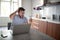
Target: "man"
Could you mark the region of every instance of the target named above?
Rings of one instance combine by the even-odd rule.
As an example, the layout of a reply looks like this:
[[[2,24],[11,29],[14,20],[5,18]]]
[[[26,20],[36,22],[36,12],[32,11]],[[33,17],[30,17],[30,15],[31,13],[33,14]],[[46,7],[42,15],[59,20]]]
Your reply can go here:
[[[19,7],[21,8],[17,8],[19,9],[17,10],[10,15],[10,19],[12,19],[12,25],[17,25],[29,23],[28,22],[26,17],[24,17],[24,13],[25,9],[23,7]],[[9,36],[6,35],[5,37],[2,33],[1,36],[1,37],[5,38]],[[18,11],[18,15],[16,14]],[[11,32],[12,34],[12,31]]]
[[[10,17],[12,20],[12,25],[18,25],[28,23],[28,21],[26,17],[24,17],[24,13],[25,9],[23,7],[19,7],[21,8],[17,8],[19,9],[17,10],[10,15]],[[18,15],[16,14],[18,11]]]

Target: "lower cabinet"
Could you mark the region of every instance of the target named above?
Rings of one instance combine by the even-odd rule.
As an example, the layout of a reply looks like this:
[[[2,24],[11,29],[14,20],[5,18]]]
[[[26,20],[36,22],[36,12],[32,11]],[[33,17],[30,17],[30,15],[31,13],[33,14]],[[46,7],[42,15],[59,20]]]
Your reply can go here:
[[[56,24],[52,23],[50,23],[48,22],[47,32],[47,36],[48,35],[55,38],[55,37],[56,31],[55,33],[56,29]]]
[[[46,34],[47,30],[46,32],[47,26],[47,22],[43,21],[39,21],[39,31]]]
[[[56,34],[56,39],[59,40],[60,40],[60,24],[57,24],[56,27],[56,33],[55,36]]]
[[[60,40],[60,30],[59,32],[60,28],[60,24],[57,24],[48,22],[47,32],[47,36],[48,35],[56,39],[56,40]]]
[[[36,29],[41,32],[47,35],[56,39],[56,40],[60,40],[60,24],[53,23],[44,21],[38,20],[32,20],[32,28]]]
[[[32,20],[31,28],[33,28],[39,30],[39,20]]]

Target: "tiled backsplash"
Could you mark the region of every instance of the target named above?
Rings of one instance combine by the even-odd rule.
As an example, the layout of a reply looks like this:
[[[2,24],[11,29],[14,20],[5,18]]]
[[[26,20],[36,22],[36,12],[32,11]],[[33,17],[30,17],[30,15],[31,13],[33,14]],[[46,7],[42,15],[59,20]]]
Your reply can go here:
[[[55,5],[53,6],[47,6],[44,8],[44,12],[45,16],[50,17],[51,21],[53,18],[53,14],[57,16],[56,17],[57,21],[59,21],[60,9],[60,5]]]
[[[56,17],[56,21],[59,21],[60,9],[60,5],[51,5],[53,6],[49,5],[51,6],[45,6],[43,10],[37,11],[38,10],[33,10],[33,14],[37,14],[35,13],[39,14],[38,13],[42,16],[40,17],[46,17],[48,19],[53,20],[53,15],[57,16]]]

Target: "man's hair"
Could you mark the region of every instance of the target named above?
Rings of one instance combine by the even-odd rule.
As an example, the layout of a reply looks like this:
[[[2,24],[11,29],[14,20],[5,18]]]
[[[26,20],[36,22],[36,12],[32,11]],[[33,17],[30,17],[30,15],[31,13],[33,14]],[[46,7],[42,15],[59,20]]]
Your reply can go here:
[[[24,11],[26,10],[22,7],[19,7],[18,10],[18,12],[23,11]]]

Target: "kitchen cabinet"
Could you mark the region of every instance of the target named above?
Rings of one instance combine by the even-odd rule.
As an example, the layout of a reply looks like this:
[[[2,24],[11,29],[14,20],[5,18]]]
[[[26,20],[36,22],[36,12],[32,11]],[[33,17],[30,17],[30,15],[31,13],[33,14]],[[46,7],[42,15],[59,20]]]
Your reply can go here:
[[[59,33],[60,28],[60,24],[57,24],[48,22],[47,32],[47,36],[48,35],[56,39],[56,40],[60,40],[60,31]]]
[[[44,6],[55,5],[60,5],[60,0],[41,0],[43,1],[40,0],[40,5],[36,8],[40,7],[41,8]]]
[[[60,24],[56,24],[56,32],[55,36],[56,34],[56,39],[59,40],[60,40]]]
[[[32,28],[33,28],[44,34],[45,34],[56,39],[56,40],[60,40],[60,24],[50,22],[39,20],[32,19]]]
[[[60,2],[60,0],[48,0],[48,2],[54,3],[59,2]]]
[[[56,36],[55,35],[56,28],[56,24],[48,22],[47,32],[47,36],[48,35],[52,37]]]
[[[45,34],[46,34],[47,24],[47,22],[43,21],[39,21],[39,31]]]
[[[38,20],[32,20],[32,28],[36,29],[41,32],[46,34],[47,22],[42,21]]]
[[[46,0],[46,3],[44,4],[53,5],[59,5],[60,4],[60,0]]]
[[[45,34],[46,34],[47,24],[47,22],[38,20],[34,20],[33,18],[32,23],[32,28],[36,29],[41,32]]]
[[[39,21],[35,20],[32,20],[31,28],[33,28],[37,30],[39,29]]]

